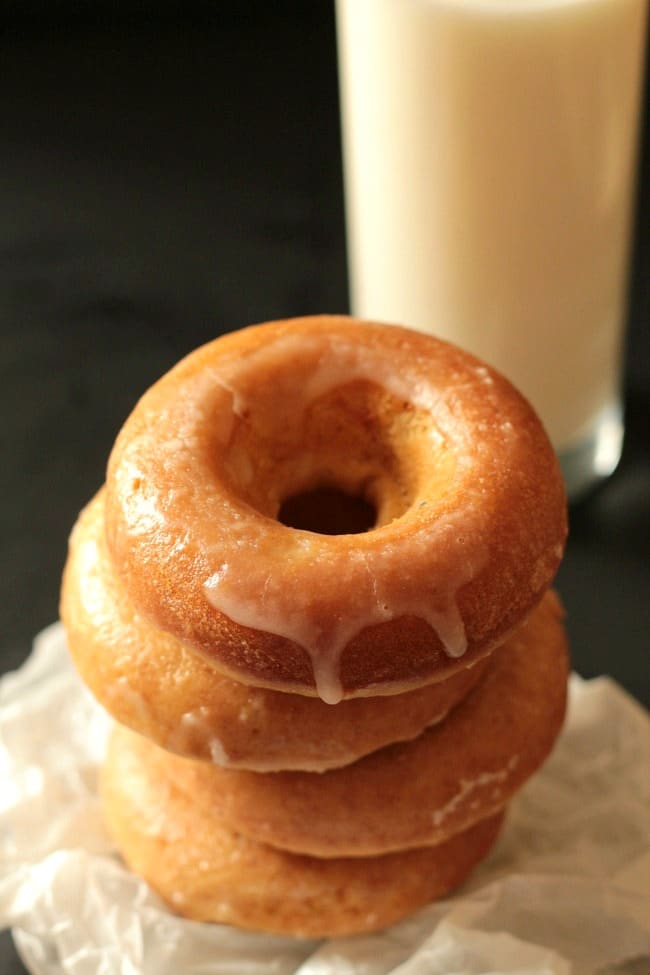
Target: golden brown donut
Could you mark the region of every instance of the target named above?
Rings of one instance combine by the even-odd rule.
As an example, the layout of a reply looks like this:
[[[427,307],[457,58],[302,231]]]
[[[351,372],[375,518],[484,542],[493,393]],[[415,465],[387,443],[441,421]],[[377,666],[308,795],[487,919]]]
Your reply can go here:
[[[568,665],[566,641],[558,597],[551,591],[518,632],[492,655],[487,671],[475,689],[440,723],[410,742],[389,746],[346,767],[318,774],[299,772],[258,773],[224,769],[174,757],[167,763],[169,777],[177,776],[184,790],[215,810],[231,828],[259,842],[317,857],[369,856],[440,843],[502,808],[546,758],[562,726],[565,711]]]
[[[102,777],[102,799],[107,824],[128,865],[154,888],[175,911],[194,920],[225,923],[268,932],[318,938],[379,930],[458,886],[489,850],[499,830],[503,815],[493,816],[439,846],[375,858],[323,860],[286,853],[252,841],[228,829],[214,813],[204,791],[195,796],[177,777],[168,777],[167,765],[182,761],[121,728],[113,735]]]
[[[73,532],[62,586],[61,611],[72,657],[85,683],[117,720],[172,751],[190,757],[211,760],[224,765],[258,770],[293,769],[321,770],[346,764],[389,743],[411,738],[442,717],[476,684],[488,660],[481,660],[445,680],[402,695],[344,701],[334,707],[314,698],[246,686],[224,676],[206,659],[185,649],[176,638],[155,629],[134,610],[106,552],[103,525],[104,505],[101,491],[81,514]]]
[[[503,377],[463,351],[429,336],[397,327],[326,316],[271,323],[227,335],[190,354],[146,393],[122,428],[109,461],[106,503],[107,540],[116,567],[136,608],[153,623],[203,654],[232,677],[251,684],[321,696],[329,702],[361,694],[393,693],[446,677],[500,643],[538,603],[560,563],[566,532],[565,496],[558,464],[545,432],[530,406]],[[282,524],[277,516],[288,499],[325,486],[368,501],[376,510],[376,527],[361,534],[328,535]]]

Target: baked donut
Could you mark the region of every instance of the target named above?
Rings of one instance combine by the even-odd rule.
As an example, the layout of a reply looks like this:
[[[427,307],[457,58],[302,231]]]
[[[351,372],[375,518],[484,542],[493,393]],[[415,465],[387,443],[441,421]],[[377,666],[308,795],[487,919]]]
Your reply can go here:
[[[502,809],[546,758],[562,726],[565,711],[568,662],[561,607],[557,596],[550,591],[526,622],[491,658],[486,672],[476,688],[441,722],[410,742],[389,746],[346,767],[322,773],[280,772],[268,775],[232,770],[171,756],[166,766],[168,777],[198,802],[213,809],[229,827],[254,840],[297,853],[320,857],[364,857],[440,843]],[[153,751],[156,747],[144,741],[140,749]]]
[[[252,841],[228,829],[215,814],[204,792],[189,792],[175,776],[168,776],[168,764],[181,761],[124,729],[115,730],[102,776],[102,796],[106,822],[128,865],[151,885],[176,912],[198,921],[219,922],[267,932],[319,938],[381,929],[461,884],[472,869],[487,854],[499,831],[502,815],[492,816],[437,847],[374,858],[324,860],[290,854]]]
[[[529,405],[503,377],[468,354],[433,337],[391,326],[329,316],[270,323],[224,336],[189,355],[144,395],[123,427],[110,458],[106,489],[106,534],[112,558],[135,608],[159,630],[167,631],[237,681],[339,701],[343,697],[397,693],[441,679],[489,652],[526,618],[550,584],[562,554],[566,531],[565,495],[557,461],[542,426]],[[282,508],[292,499],[321,488],[338,490],[372,505],[371,531],[331,535],[281,523]]]
[[[157,630],[134,610],[105,548],[103,495],[101,491],[81,514],[71,536],[62,589],[61,610],[71,655],[82,677],[95,696],[117,720],[169,750],[185,756],[213,761],[226,766],[258,770],[297,769],[317,771],[347,764],[391,742],[411,739],[440,719],[476,684],[486,666],[487,658],[460,670],[448,679],[398,696],[347,700],[334,708],[315,698],[252,687],[228,679],[206,658],[185,649],[175,637]]]

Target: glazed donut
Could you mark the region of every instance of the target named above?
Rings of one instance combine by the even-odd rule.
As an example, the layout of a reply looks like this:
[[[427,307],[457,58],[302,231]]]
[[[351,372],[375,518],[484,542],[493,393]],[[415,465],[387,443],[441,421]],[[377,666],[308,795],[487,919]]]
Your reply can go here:
[[[112,738],[102,776],[102,796],[106,822],[128,865],[151,885],[176,912],[198,921],[219,922],[272,933],[319,938],[381,929],[459,885],[488,852],[497,835],[503,815],[490,818],[436,847],[374,858],[324,860],[290,854],[250,841],[225,827],[205,800],[205,792],[196,796],[166,774],[168,763],[180,760],[124,729],[118,729]]]
[[[389,746],[346,767],[322,773],[280,772],[267,775],[220,768],[170,755],[166,774],[202,805],[210,806],[229,827],[254,840],[294,852],[319,857],[363,857],[440,843],[500,810],[546,758],[562,726],[565,709],[568,666],[566,642],[559,599],[550,591],[525,624],[494,654],[480,683],[443,721],[410,742]],[[141,748],[155,749],[145,741]]]
[[[185,649],[175,637],[157,630],[135,612],[107,554],[104,533],[104,505],[101,491],[81,514],[71,536],[62,589],[61,612],[72,657],[87,687],[117,720],[169,750],[193,758],[210,760],[226,766],[258,770],[297,769],[316,771],[347,764],[391,742],[412,739],[426,727],[439,720],[476,684],[487,664],[487,658],[461,670],[448,679],[398,696],[347,700],[334,708],[318,699],[243,685],[221,674],[207,659]]]
[[[319,317],[271,323],[224,336],[189,355],[145,394],[123,427],[110,458],[106,489],[106,533],[111,556],[135,608],[159,630],[167,631],[234,679],[255,685],[319,696],[332,704],[344,697],[395,693],[441,679],[490,651],[524,620],[548,588],[561,558],[566,532],[566,505],[561,475],[552,447],[532,409],[504,378],[468,354],[435,338],[396,327],[337,317]],[[370,531],[331,535],[278,521],[285,504],[320,487],[363,499],[375,509]]]

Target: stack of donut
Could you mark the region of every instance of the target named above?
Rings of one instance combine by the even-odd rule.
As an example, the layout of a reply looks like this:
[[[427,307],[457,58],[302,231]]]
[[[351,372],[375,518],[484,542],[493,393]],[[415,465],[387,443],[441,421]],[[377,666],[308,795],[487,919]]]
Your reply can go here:
[[[107,823],[125,860],[180,914],[270,932],[319,937],[380,929],[460,884],[493,845],[510,799],[547,756],[563,723],[568,655],[558,599],[549,588],[562,555],[566,531],[565,498],[559,469],[545,433],[529,405],[501,376],[459,349],[418,332],[339,317],[317,317],[270,323],[227,335],[189,355],[145,394],[116,439],[104,488],[82,513],[72,535],[62,591],[62,614],[73,659],[90,690],[117,720],[103,773],[102,795]]]

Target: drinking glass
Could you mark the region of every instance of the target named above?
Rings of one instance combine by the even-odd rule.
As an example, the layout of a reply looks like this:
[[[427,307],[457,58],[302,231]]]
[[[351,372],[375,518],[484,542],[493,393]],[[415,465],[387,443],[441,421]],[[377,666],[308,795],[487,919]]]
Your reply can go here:
[[[571,498],[612,472],[620,457],[623,433],[621,370],[643,67],[647,0],[337,0],[337,14],[351,309],[357,316],[401,323],[446,338],[470,350],[505,373],[536,407],[559,454]]]

